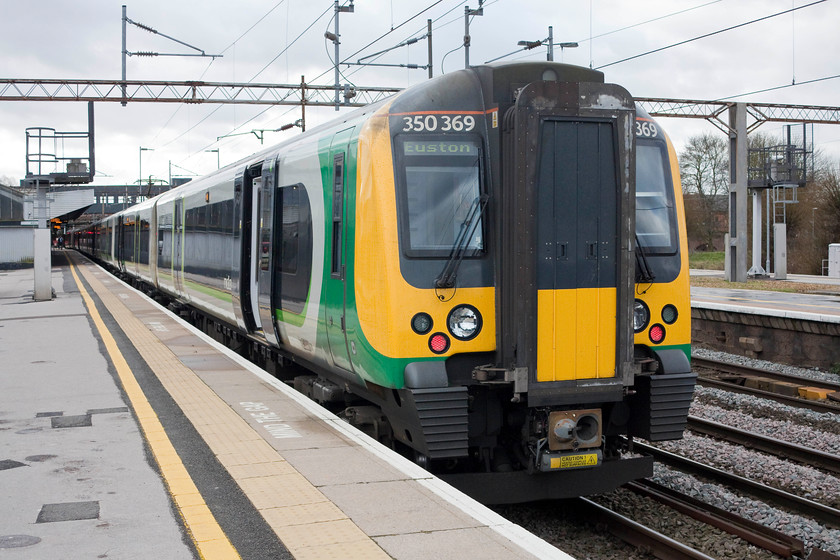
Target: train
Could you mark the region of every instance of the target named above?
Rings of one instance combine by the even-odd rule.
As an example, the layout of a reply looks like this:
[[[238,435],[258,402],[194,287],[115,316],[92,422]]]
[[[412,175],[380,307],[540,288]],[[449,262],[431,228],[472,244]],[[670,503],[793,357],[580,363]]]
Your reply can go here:
[[[676,153],[665,132],[620,85],[605,83],[603,72],[554,62],[515,62],[471,67],[431,79],[103,219],[71,233],[71,244],[169,305],[195,324],[373,436],[484,503],[509,503],[595,494],[652,474],[653,458],[633,451],[633,438],[657,441],[682,438],[696,378],[690,367],[690,305],[685,220]]]

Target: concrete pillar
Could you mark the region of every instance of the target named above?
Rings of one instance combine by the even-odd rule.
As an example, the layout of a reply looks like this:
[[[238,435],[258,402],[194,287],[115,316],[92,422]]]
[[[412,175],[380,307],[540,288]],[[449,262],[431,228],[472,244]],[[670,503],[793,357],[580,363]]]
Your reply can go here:
[[[786,224],[782,223],[778,223],[773,225],[774,233],[775,248],[774,255],[774,278],[777,280],[783,280],[787,278]]]
[[[49,210],[47,196],[49,183],[38,181],[33,211],[37,225],[33,232],[34,283],[34,301],[47,301],[52,299],[51,272],[51,231],[49,227]]]
[[[51,273],[51,250],[50,241],[51,239],[50,230],[45,228],[34,228],[33,233],[34,278],[34,301],[48,301],[52,299]]]
[[[767,273],[761,264],[762,244],[762,210],[761,206],[762,202],[758,190],[753,190],[752,195],[753,216],[752,239],[752,265],[748,272],[748,276],[757,277],[762,277],[767,276]]]
[[[748,152],[746,119],[747,115],[745,103],[734,103],[729,109],[730,144],[729,239],[729,260],[726,275],[727,281],[747,282],[747,196],[748,174]]]

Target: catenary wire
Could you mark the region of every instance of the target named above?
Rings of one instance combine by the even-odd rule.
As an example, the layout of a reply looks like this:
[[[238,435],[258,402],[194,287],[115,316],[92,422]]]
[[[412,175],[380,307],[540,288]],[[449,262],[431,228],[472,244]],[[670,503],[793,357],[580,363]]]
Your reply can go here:
[[[332,6],[331,5],[323,12],[305,29],[290,43],[246,83],[250,83],[264,71],[285,52],[292,46],[312,27],[323,17]],[[222,105],[219,105],[203,118],[183,132],[160,147],[162,148],[167,146],[178,140],[204,122],[219,110],[221,109]],[[272,107],[269,107],[242,123],[230,130],[228,134],[232,133],[264,113]],[[192,154],[180,161],[185,161],[197,154]]]
[[[280,0],[244,32],[227,46],[218,53],[223,55],[235,45],[258,25],[276,9],[287,1],[285,0]],[[185,105],[180,104],[164,124],[152,140],[153,143],[160,134]],[[216,60],[216,57],[213,57],[198,79],[202,80]]]
[[[813,6],[824,2],[827,0],[818,0],[814,2],[759,18],[702,35],[652,50],[596,67],[596,69],[600,69],[632,60],[695,41],[701,39],[706,38],[775,17]]]
[[[575,41],[578,43],[583,43],[634,28],[691,11],[721,2],[723,0],[713,0],[713,1],[654,18],[650,19],[627,26]],[[504,58],[522,52],[521,48],[506,54],[495,58],[490,61],[484,62],[486,63]],[[529,57],[534,55],[534,53],[529,53],[526,55],[518,57],[515,60]]]

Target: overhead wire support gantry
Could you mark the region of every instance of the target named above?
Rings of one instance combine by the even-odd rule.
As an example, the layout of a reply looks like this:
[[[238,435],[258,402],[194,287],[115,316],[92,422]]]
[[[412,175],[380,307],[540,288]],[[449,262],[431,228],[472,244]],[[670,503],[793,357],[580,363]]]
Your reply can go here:
[[[181,81],[46,79],[0,79],[0,101],[67,101],[160,102],[206,104],[285,105],[334,106],[335,87],[331,85],[295,84],[285,84]],[[400,91],[403,88],[372,87],[354,86],[355,97],[342,105],[357,107],[377,102]]]
[[[725,113],[737,102],[727,101],[711,101],[658,98],[641,98],[635,98],[635,102],[641,106],[653,117],[684,118],[706,119],[725,133],[732,131]],[[840,124],[840,107],[745,102],[744,104],[748,115],[755,120],[746,129],[750,132],[765,122],[774,122],[828,124]]]

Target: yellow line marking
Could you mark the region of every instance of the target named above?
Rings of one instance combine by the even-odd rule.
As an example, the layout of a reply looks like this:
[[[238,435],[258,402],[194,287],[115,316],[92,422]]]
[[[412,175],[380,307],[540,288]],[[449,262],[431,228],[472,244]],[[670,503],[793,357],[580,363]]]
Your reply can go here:
[[[132,405],[147,442],[152,451],[171,496],[181,515],[200,557],[205,560],[228,559],[240,559],[239,555],[208,508],[178,455],[117,345],[98,312],[92,299],[85,288],[76,272],[76,265],[70,261],[70,269],[78,288],[117,372],[124,389]]]
[[[292,529],[317,538],[321,528],[331,528],[330,522],[349,519],[321,491],[283,459],[281,454],[203,380],[182,362],[158,335],[154,328],[137,316],[138,310],[147,310],[142,297],[135,299],[118,297],[122,292],[116,293],[99,279],[100,274],[86,267],[78,269],[100,297],[101,301],[119,323],[120,327],[221,463],[292,555],[299,560],[334,558],[367,560],[392,558],[357,526],[355,537],[349,541],[346,523],[341,532],[329,531],[342,541],[326,545],[314,540],[310,543],[298,537],[289,542],[288,534]],[[313,507],[319,510],[304,527],[300,517],[295,515]],[[195,508],[189,500],[197,494],[187,494],[181,504],[184,510]],[[168,328],[186,333],[191,332],[178,323]],[[161,430],[149,434],[152,438],[166,435]],[[147,309],[157,309],[150,300]]]

